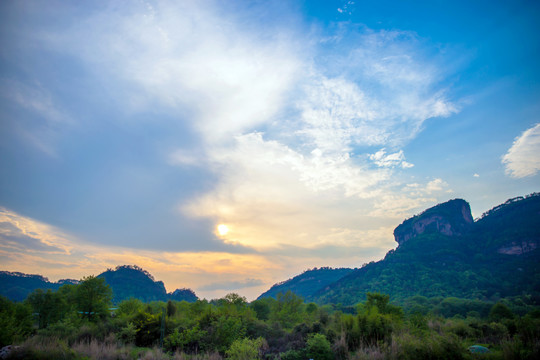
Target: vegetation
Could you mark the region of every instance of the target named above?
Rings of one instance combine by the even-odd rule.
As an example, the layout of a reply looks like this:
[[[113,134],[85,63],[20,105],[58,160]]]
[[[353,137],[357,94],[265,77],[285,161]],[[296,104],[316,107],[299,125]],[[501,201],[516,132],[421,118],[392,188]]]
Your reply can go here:
[[[353,271],[353,269],[347,268],[336,268],[322,267],[308,270],[293,278],[273,285],[270,289],[259,296],[259,299],[266,297],[276,297],[278,293],[284,293],[290,290],[299,296],[306,298],[313,296],[318,291],[342,278],[346,275]]]
[[[0,289],[0,295],[15,301],[23,301],[30,293],[36,289],[51,290],[58,290],[60,286],[67,284],[75,284],[78,282],[74,280],[61,280],[55,283],[48,280],[47,278],[40,275],[31,275],[18,272],[0,271],[0,283],[2,286]]]
[[[165,301],[169,300],[194,302],[198,299],[194,292],[190,289],[178,289],[168,294],[162,281],[156,281],[150,273],[135,265],[123,265],[118,266],[114,269],[108,269],[96,277],[102,279],[112,288],[112,300],[115,305],[124,300],[135,298],[145,302],[158,301]],[[77,285],[79,282],[75,280],[61,280],[56,283],[51,282],[45,277],[38,275],[30,275],[5,271],[0,271],[0,282],[3,286],[0,290],[0,294],[14,301],[23,301],[31,293],[36,289],[49,290],[55,291],[64,285]]]
[[[36,290],[22,303],[15,303],[5,298],[0,298],[0,346],[16,344],[10,355],[10,359],[214,359],[250,360],[255,359],[316,359],[320,360],[393,359],[479,359],[534,359],[540,357],[540,306],[529,296],[524,296],[502,299],[495,303],[467,299],[417,296],[406,299],[401,307],[391,302],[388,294],[368,293],[363,301],[351,308],[340,305],[319,305],[307,302],[290,291],[275,298],[263,298],[250,303],[235,293],[213,301],[200,300],[190,303],[183,301],[161,301],[143,302],[137,299],[124,300],[111,310],[111,290],[102,279],[90,276],[85,278],[77,285],[65,285],[56,292]],[[474,345],[481,345],[490,349],[488,354],[473,354],[467,349]]]
[[[248,304],[244,297],[233,293],[215,300],[176,301],[177,297],[165,293],[163,285],[137,266],[123,266],[106,272],[104,276],[88,276],[77,282],[66,282],[55,291],[48,289],[35,289],[20,303],[0,296],[0,346],[16,344],[9,355],[11,359],[217,359],[345,360],[378,359],[540,359],[540,233],[538,217],[540,213],[540,195],[534,194],[528,197],[513,199],[489,212],[473,224],[466,234],[451,237],[432,231],[417,234],[386,255],[384,260],[354,270],[344,269],[344,276],[330,284],[319,285],[339,273],[326,268],[310,270],[299,276],[276,286],[285,291],[262,297]],[[140,288],[158,289],[144,299],[137,295]],[[46,279],[29,276],[30,281],[43,283]],[[290,288],[306,293],[307,302]],[[415,219],[433,215],[434,211],[426,211]],[[138,285],[115,285],[132,280]],[[182,297],[184,288],[175,294]]]
[[[377,292],[391,294],[391,299],[401,303],[407,298],[417,295],[429,297],[454,297],[486,300],[494,303],[500,298],[520,295],[524,293],[536,297],[540,297],[540,193],[509,200],[486,213],[464,233],[465,226],[456,227],[461,233],[448,236],[432,229],[402,242],[397,249],[389,251],[383,260],[367,264],[306,298],[319,304],[334,303],[353,305],[367,292]],[[404,222],[400,227],[412,227],[412,222],[422,220],[424,216],[435,216],[446,219],[449,224],[460,224],[458,217],[465,217],[456,205],[463,205],[464,201],[453,200],[427,210],[423,213]]]

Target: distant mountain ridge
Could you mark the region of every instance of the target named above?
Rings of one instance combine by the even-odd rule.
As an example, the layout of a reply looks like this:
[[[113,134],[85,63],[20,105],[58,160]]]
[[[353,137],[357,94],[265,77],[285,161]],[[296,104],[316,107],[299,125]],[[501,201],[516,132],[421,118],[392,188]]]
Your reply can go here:
[[[113,291],[113,302],[118,303],[125,299],[136,298],[144,302],[157,301],[165,301],[169,300],[194,302],[199,299],[191,289],[177,289],[171,293],[167,293],[162,281],[156,281],[150,273],[135,265],[122,265],[112,269],[108,269],[96,277],[104,279],[111,287]],[[30,275],[17,272],[0,271],[0,295],[4,296],[15,301],[22,301],[35,289],[51,290],[56,291],[61,286],[65,284],[76,284],[80,281],[67,279],[59,281],[55,283],[40,275]]]
[[[172,299],[179,301],[184,300],[192,302],[198,299],[194,292],[189,289],[178,289],[171,293],[167,293],[163,282],[155,280],[151,274],[136,265],[122,265],[112,269],[108,269],[97,277],[104,278],[113,290],[113,302],[117,303],[123,300],[131,297],[139,299],[144,302],[157,301],[165,301]]]
[[[472,217],[469,204],[465,200],[455,199],[435,206],[406,220],[395,229],[394,236],[399,248],[388,252],[383,260],[372,262],[358,269],[353,269],[341,277],[319,288],[314,287],[309,291],[298,292],[295,284],[303,278],[303,274],[276,285],[260,296],[265,298],[273,288],[272,297],[276,290],[284,292],[290,290],[310,301],[324,304],[329,303],[351,305],[363,300],[367,292],[379,292],[389,294],[395,302],[415,295],[471,298],[480,299],[495,299],[501,296],[512,296],[524,293],[540,298],[540,193],[534,193],[527,196],[510,199],[488,211],[475,221]],[[317,285],[317,273],[313,272],[311,282]]]
[[[55,291],[61,286],[67,284],[77,284],[78,280],[67,279],[63,279],[56,282],[50,282],[47,278],[40,275],[26,274],[18,272],[0,271],[0,295],[4,296],[14,301],[21,301],[25,299],[29,293],[38,288],[46,290],[49,289]]]
[[[336,281],[351,272],[354,269],[346,268],[339,268],[321,267],[308,270],[293,278],[273,285],[269,290],[259,296],[258,299],[266,297],[275,297],[280,292],[284,293],[290,290],[300,296],[305,298],[309,298],[319,290]]]

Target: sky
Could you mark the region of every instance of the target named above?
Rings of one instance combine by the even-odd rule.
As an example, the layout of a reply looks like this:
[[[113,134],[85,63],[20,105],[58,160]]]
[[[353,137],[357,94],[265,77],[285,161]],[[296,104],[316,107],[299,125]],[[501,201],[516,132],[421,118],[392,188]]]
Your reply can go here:
[[[201,298],[213,299],[235,292],[252,300],[273,285],[314,267],[360,267],[365,263],[382,259],[387,251],[396,247],[392,230],[405,219],[429,207],[457,197],[469,201],[474,217],[511,198],[540,191],[540,4],[535,1],[370,1],[307,0],[267,1],[0,1],[0,270],[41,274],[53,281],[98,274],[117,265],[136,264],[164,282],[168,292],[188,286]]]

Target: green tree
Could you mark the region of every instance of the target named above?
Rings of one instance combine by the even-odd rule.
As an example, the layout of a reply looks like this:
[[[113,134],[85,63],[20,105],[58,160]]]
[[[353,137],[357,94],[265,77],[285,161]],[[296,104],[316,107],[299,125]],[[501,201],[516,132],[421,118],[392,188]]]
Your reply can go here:
[[[366,293],[367,300],[364,306],[364,310],[369,313],[372,309],[376,308],[379,314],[389,314],[397,318],[401,318],[403,315],[402,309],[400,307],[390,304],[389,299],[389,295],[377,293]]]
[[[291,291],[290,290],[285,293],[286,294],[280,293],[277,294],[277,301],[275,302],[273,311],[270,318],[281,323],[284,328],[292,328],[296,324],[300,322],[302,318],[302,309],[303,299]]]
[[[495,304],[494,304],[491,309],[489,314],[489,318],[495,321],[499,321],[503,319],[513,319],[514,315],[510,309],[504,304],[500,302],[499,302]]]
[[[138,312],[142,310],[144,305],[139,299],[132,298],[123,301],[118,304],[118,309],[116,312],[117,316],[124,317],[133,318]]]
[[[38,319],[38,326],[40,329],[45,328],[61,319],[65,311],[65,303],[61,294],[52,292],[50,289],[45,292],[41,289],[37,289],[27,296],[26,303],[30,305]]]
[[[112,289],[106,284],[104,279],[96,277],[92,275],[82,279],[81,283],[78,285],[76,294],[77,306],[78,311],[85,317],[92,320],[95,320],[99,318],[104,318],[108,313],[108,308],[109,308],[112,296]]]
[[[275,300],[271,298],[265,298],[257,300],[256,300],[252,302],[251,301],[250,308],[254,310],[256,314],[256,317],[260,320],[268,320],[270,315],[271,307],[271,301]]]
[[[307,342],[306,353],[309,359],[324,360],[333,360],[334,358],[330,343],[324,335],[320,334],[314,334],[310,336]]]
[[[0,295],[0,347],[11,344],[15,341],[23,339],[32,332],[32,324],[31,309],[27,304],[21,303],[14,303],[8,299]]]
[[[267,341],[260,337],[252,341],[250,338],[239,339],[233,342],[230,347],[226,352],[227,357],[232,360],[250,360],[261,359],[261,351]]]
[[[175,314],[177,309],[176,308],[175,304],[170,300],[168,300],[167,305],[167,317],[171,317]]]

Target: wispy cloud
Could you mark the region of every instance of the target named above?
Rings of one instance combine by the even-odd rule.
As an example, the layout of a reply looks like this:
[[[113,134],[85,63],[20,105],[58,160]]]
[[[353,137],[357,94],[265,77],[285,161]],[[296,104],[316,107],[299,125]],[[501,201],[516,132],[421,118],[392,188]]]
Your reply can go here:
[[[47,154],[54,157],[57,156],[56,146],[56,142],[60,134],[69,126],[73,125],[73,121],[66,111],[62,109],[54,99],[53,95],[42,85],[38,83],[34,84],[25,84],[19,81],[3,79],[0,83],[0,96],[12,106],[15,105],[17,109],[17,121],[10,119],[11,125],[15,127],[17,132],[32,145]]]
[[[403,150],[391,154],[387,154],[384,148],[374,153],[369,155],[369,159],[373,161],[377,166],[382,167],[392,167],[399,166],[403,168],[409,168],[414,166],[414,165],[405,161],[405,157],[403,151]]]
[[[68,237],[65,233],[54,227],[31,219],[18,214],[5,208],[0,207],[0,247],[34,252],[57,253],[69,255],[72,251],[72,247],[69,243]]]
[[[420,133],[427,119],[448,116],[458,111],[445,86],[444,61],[413,33],[398,31],[376,31],[348,23],[338,23],[331,34],[284,26],[277,17],[260,26],[251,20],[253,13],[243,13],[208,1],[192,2],[151,1],[132,6],[129,10],[116,11],[113,5],[97,5],[97,10],[66,17],[60,31],[37,31],[37,45],[69,57],[103,88],[117,108],[129,114],[149,114],[157,108],[195,135],[189,144],[179,144],[164,155],[163,164],[201,170],[215,181],[178,200],[179,216],[187,218],[204,218],[215,224],[226,223],[230,230],[220,241],[250,247],[252,253],[238,254],[216,251],[180,253],[152,252],[82,246],[75,256],[82,269],[126,263],[136,263],[158,274],[166,268],[175,274],[188,273],[201,287],[213,288],[209,273],[222,274],[225,283],[241,285],[247,272],[264,282],[271,283],[306,267],[362,263],[394,246],[392,232],[396,219],[435,201],[450,188],[442,179],[410,180],[414,158],[409,162],[403,147]],[[41,111],[58,120],[61,112],[52,97],[41,96]],[[304,252],[298,259],[286,252],[293,247]],[[171,126],[172,136],[182,136]],[[161,121],[145,115],[148,122]],[[142,117],[126,117],[134,122]],[[279,278],[269,279],[271,271]],[[266,250],[274,259],[261,254]]]
[[[505,173],[511,177],[516,178],[522,178],[535,175],[540,169],[540,122],[525,131],[515,139],[511,147],[508,151],[502,158],[502,162],[505,166]]]

